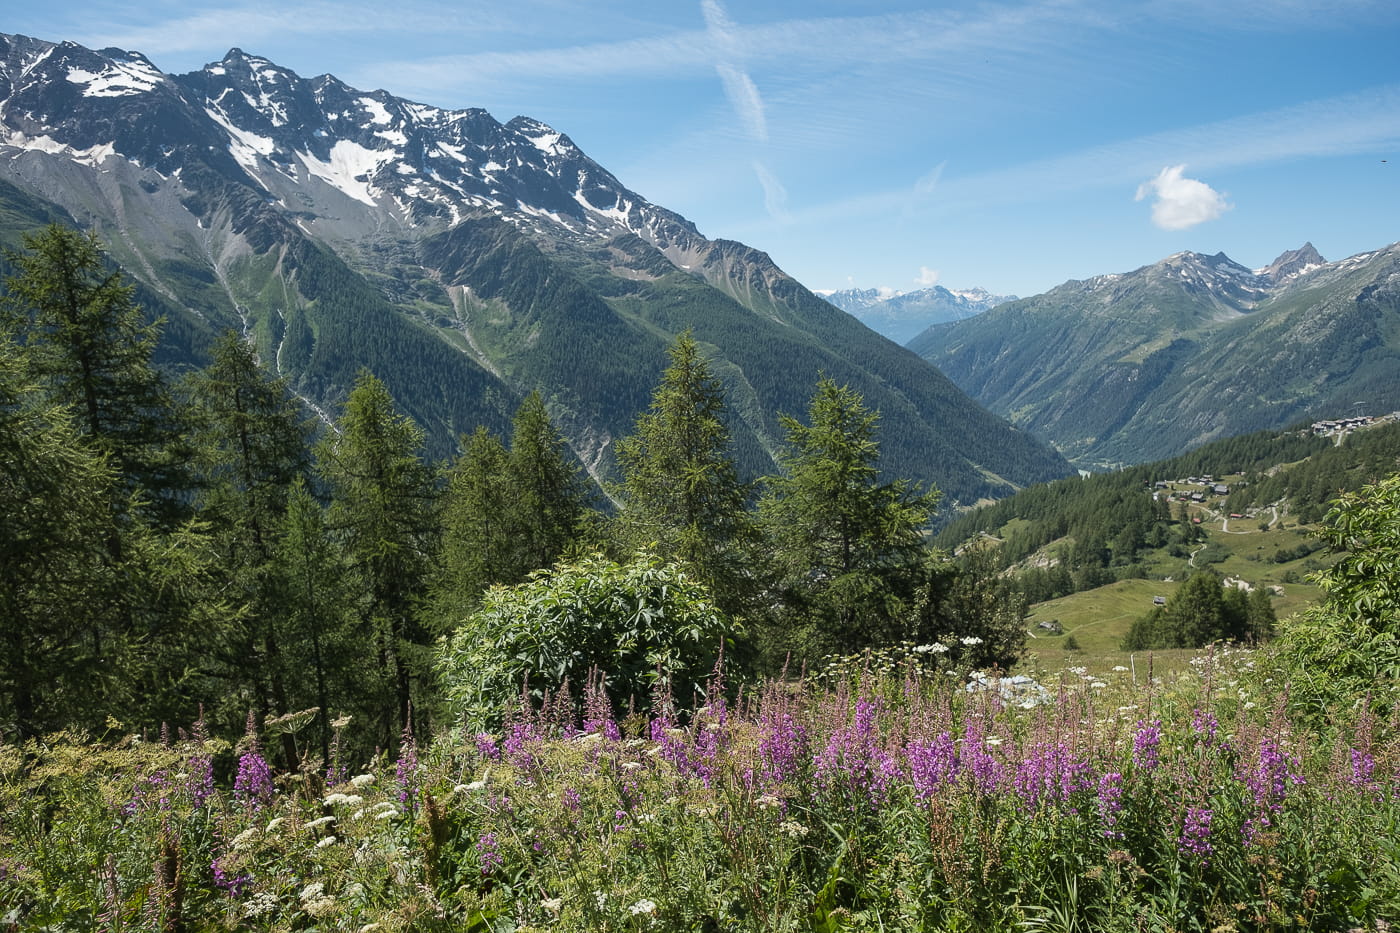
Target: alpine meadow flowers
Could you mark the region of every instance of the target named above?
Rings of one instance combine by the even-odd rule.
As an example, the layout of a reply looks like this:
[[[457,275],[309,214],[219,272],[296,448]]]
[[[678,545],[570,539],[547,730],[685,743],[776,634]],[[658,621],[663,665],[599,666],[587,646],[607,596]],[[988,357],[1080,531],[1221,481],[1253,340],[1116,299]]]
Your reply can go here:
[[[693,711],[667,701],[653,714],[617,715],[598,699],[515,710],[500,733],[447,733],[420,744],[406,735],[397,755],[273,775],[253,723],[237,752],[205,736],[164,743],[97,743],[77,734],[0,750],[0,912],[25,929],[72,925],[74,917],[132,929],[564,930],[1037,929],[1072,905],[1082,929],[1371,929],[1400,911],[1400,849],[1390,829],[1400,818],[1400,744],[1390,723],[1357,715],[1320,734],[1202,679],[1165,686],[1133,682],[1127,671],[1067,678],[1053,701],[1024,708],[994,690],[966,689],[948,676],[906,671],[822,684],[792,681],[708,694]],[[327,785],[326,773],[355,776]]]

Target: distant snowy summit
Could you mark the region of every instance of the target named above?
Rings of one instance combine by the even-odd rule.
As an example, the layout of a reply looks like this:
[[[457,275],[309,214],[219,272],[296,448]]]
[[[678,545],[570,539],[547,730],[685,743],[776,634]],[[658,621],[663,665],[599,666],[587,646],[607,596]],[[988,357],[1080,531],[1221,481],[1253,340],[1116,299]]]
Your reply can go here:
[[[894,291],[887,289],[848,289],[820,294],[830,303],[854,316],[868,327],[902,346],[932,325],[971,317],[1005,302],[1016,300],[1016,296],[994,295],[981,288],[951,290],[938,285],[909,292]]]

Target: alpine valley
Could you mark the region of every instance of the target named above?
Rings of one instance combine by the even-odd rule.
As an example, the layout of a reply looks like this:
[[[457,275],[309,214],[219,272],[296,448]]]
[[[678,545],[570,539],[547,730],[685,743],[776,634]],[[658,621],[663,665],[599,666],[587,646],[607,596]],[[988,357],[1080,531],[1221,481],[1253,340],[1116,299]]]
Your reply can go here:
[[[254,341],[261,359],[327,420],[335,415],[361,367],[373,371],[428,434],[431,453],[443,455],[480,424],[502,433],[522,396],[537,389],[576,454],[597,480],[612,475],[614,441],[628,434],[666,363],[666,346],[689,327],[725,384],[738,465],[749,476],[773,472],[780,413],[803,413],[820,373],[853,388],[881,415],[882,466],[886,473],[938,485],[948,502],[970,502],[1070,472],[1064,458],[972,401],[928,363],[809,292],[755,248],[702,236],[690,222],[629,190],[560,132],[523,116],[502,125],[484,110],[445,110],[346,85],[330,75],[309,79],[237,49],[197,73],[167,76],[141,54],[0,34],[0,241],[18,247],[20,235],[54,219],[95,231],[126,275],[139,284],[142,306],[166,319],[161,357],[172,366],[199,364],[214,336],[232,326]]]
[[[971,318],[935,325],[907,344],[990,409],[1049,442],[1080,466],[1097,470],[1170,457],[1214,439],[1314,420],[1361,414],[1379,415],[1400,409],[1400,248],[1397,244],[1329,263],[1309,244],[1284,254],[1266,268],[1251,271],[1221,254],[1181,253],[1128,273],[1068,282],[1038,296],[1007,303]]]

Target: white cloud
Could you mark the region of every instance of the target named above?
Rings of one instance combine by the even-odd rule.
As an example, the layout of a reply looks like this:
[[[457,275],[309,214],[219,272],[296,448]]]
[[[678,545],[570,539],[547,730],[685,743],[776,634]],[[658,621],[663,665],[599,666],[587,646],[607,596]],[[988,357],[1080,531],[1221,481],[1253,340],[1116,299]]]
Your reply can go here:
[[[760,142],[767,142],[768,134],[764,106],[756,86],[747,73],[725,63],[720,63],[716,68],[722,80],[727,98],[743,123],[748,134],[754,139]]]
[[[768,137],[767,123],[763,101],[755,84],[746,70],[733,63],[739,52],[739,32],[718,0],[702,0],[701,6],[708,32],[720,57],[715,67],[722,81],[726,97],[744,125],[747,132],[753,139],[766,144]]]
[[[791,219],[787,209],[787,191],[776,176],[761,162],[754,160],[753,168],[764,191],[765,207],[771,218],[785,224]]]
[[[1162,168],[1156,177],[1140,185],[1134,199],[1140,201],[1150,196],[1155,198],[1152,205],[1152,220],[1155,225],[1166,230],[1182,230],[1216,218],[1231,207],[1224,196],[1202,181],[1183,176],[1185,164]]]
[[[936,284],[940,277],[940,271],[932,269],[926,266],[921,266],[915,282],[924,288],[931,287]]]

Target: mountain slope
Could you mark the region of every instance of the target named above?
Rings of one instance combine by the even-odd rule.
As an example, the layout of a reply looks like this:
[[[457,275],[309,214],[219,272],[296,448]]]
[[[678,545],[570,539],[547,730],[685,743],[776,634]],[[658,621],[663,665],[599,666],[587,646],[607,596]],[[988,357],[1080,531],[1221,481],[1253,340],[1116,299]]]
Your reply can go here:
[[[499,431],[523,394],[538,389],[581,460],[600,479],[612,475],[612,445],[646,404],[675,333],[692,326],[730,392],[736,443],[747,474],[771,471],[780,412],[801,413],[819,372],[853,385],[882,413],[885,469],[938,485],[953,500],[968,502],[1066,472],[1060,457],[971,402],[936,370],[812,295],[755,249],[702,236],[686,219],[644,200],[549,126],[521,116],[502,124],[482,110],[449,111],[347,86],[330,75],[309,79],[238,49],[191,75],[165,76],[140,54],[0,35],[0,181],[98,231],[118,263],[165,306],[173,329],[190,333],[190,361],[197,359],[196,336],[234,325],[256,342],[262,358],[320,411],[332,413],[361,367],[371,368],[429,433],[434,453],[444,454],[479,422]]]
[[[1213,439],[1361,409],[1377,414],[1400,407],[1400,244],[1328,264],[1309,244],[1254,272],[1224,257],[1183,253],[1127,274],[1068,282],[1044,294],[1003,305],[973,319],[934,326],[909,345],[991,409],[1052,443],[1072,460],[1089,467],[1141,462],[1171,455]]]

